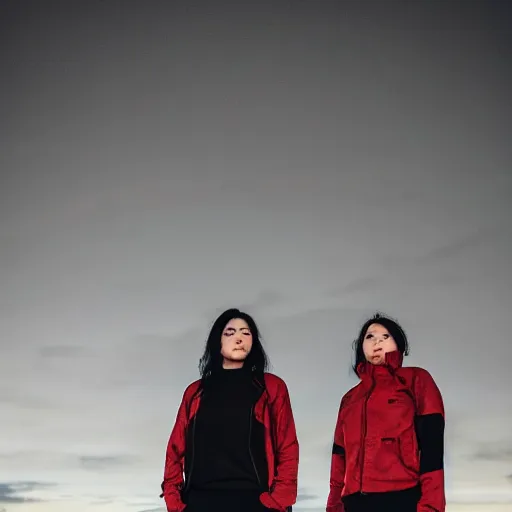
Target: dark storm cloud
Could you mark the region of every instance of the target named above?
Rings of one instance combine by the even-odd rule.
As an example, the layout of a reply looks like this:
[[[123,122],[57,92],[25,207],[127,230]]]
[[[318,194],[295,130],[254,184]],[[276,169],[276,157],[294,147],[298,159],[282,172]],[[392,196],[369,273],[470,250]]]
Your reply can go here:
[[[17,481],[19,482],[0,483],[0,503],[6,504],[7,503],[13,504],[18,503],[39,502],[43,500],[31,498],[24,496],[25,493],[40,489],[46,488],[51,486],[51,484],[42,482],[28,481]]]

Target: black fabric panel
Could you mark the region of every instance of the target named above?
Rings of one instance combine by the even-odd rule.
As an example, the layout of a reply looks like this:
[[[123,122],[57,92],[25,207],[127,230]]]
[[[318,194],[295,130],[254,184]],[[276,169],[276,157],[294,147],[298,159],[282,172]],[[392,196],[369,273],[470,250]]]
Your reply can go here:
[[[253,417],[252,430],[252,436],[250,442],[251,446],[251,450],[256,468],[262,488],[261,491],[268,491],[268,482],[269,478],[268,471],[268,464],[265,446],[265,426]]]
[[[343,500],[344,507],[346,512],[390,511],[409,512],[417,512],[419,502],[421,495],[421,489],[417,486],[406,490],[364,494],[358,492],[344,497]]]
[[[333,443],[333,445],[332,454],[344,456],[345,454],[345,450],[342,446],[338,445],[335,443]]]
[[[221,369],[211,374],[209,386],[205,388],[193,426],[194,438],[191,442],[194,452],[190,469],[187,473],[192,487],[196,490],[229,490],[248,489],[261,490],[255,464],[250,455],[249,445],[255,419],[252,413],[254,401],[253,397],[257,391],[252,381],[252,373],[243,368],[228,370]],[[258,452],[264,452],[264,441],[257,448]],[[268,482],[263,481],[262,486],[268,487]],[[258,397],[262,393],[258,389]]]
[[[191,488],[186,508],[186,512],[266,512],[267,510],[259,500],[260,491],[236,490],[219,490],[199,491]]]
[[[184,467],[184,480],[185,486],[188,486],[188,477],[190,472],[193,455],[193,441],[194,425],[196,421],[196,416],[193,417],[189,423],[186,429],[185,436],[185,444]]]
[[[417,416],[415,420],[415,425],[420,453],[420,474],[423,474],[442,469],[444,468],[444,438],[445,422],[442,414],[438,413]]]

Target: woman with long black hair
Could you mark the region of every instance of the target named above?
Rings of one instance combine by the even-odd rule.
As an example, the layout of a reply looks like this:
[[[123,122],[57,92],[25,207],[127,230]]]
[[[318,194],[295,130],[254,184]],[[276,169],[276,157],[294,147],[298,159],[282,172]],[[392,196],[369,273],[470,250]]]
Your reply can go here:
[[[205,350],[200,362],[201,379],[189,385],[185,391],[167,447],[162,494],[169,512],[241,512],[258,512],[268,510],[288,511],[295,502],[297,494],[298,455],[298,443],[288,390],[283,380],[267,371],[268,360],[260,340],[259,331],[253,317],[236,309],[229,309],[220,315],[214,323],[207,340]]]
[[[364,323],[354,344],[355,356],[354,369],[361,381],[342,398],[335,431],[331,466],[330,491],[326,511],[331,512],[445,512],[445,503],[443,459],[444,455],[444,407],[440,392],[431,375],[423,368],[402,366],[403,356],[408,355],[408,342],[405,332],[396,321],[381,315],[375,315]]]

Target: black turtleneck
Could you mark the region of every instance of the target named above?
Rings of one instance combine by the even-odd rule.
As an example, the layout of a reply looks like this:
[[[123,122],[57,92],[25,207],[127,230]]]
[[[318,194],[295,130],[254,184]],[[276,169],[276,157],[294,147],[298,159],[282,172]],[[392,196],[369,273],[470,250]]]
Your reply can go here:
[[[252,382],[251,372],[243,369],[223,369],[210,376],[204,390],[196,420],[194,439],[194,467],[191,485],[195,489],[259,489],[260,487],[250,451],[252,416],[252,408],[257,396],[257,391]]]

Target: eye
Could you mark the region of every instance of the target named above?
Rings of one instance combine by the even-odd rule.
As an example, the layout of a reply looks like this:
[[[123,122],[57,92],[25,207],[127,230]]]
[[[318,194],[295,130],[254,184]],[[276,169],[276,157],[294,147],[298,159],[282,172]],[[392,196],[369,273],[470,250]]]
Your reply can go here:
[[[389,337],[389,334],[385,334],[382,336],[386,339],[390,338]]]
[[[369,339],[374,336],[371,334],[367,334],[365,339]]]

